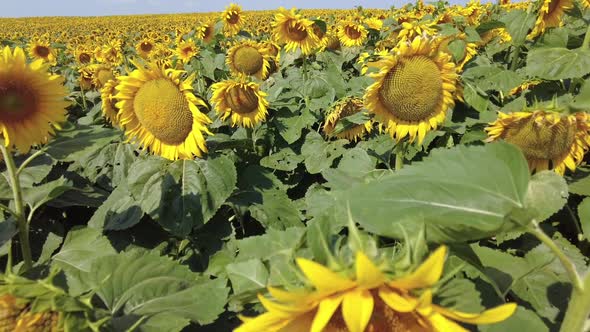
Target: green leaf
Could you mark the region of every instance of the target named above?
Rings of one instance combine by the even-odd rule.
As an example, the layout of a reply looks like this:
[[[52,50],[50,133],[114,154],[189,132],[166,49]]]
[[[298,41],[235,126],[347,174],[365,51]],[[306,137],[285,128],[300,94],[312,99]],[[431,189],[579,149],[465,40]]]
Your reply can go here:
[[[583,178],[576,181],[577,182],[570,183],[568,189],[570,193],[572,193],[585,196],[590,196],[590,176],[587,176]]]
[[[97,150],[99,150],[112,141],[120,138],[121,132],[117,130],[96,126],[79,126],[69,130],[59,131],[57,137],[49,142],[46,149],[47,154],[60,161],[78,161],[86,158]]]
[[[360,148],[356,148],[349,149],[344,153],[342,159],[339,163],[337,168],[330,168],[323,171],[322,174],[328,182],[327,186],[336,189],[340,188],[344,189],[349,188],[352,183],[357,182],[361,182],[368,173],[372,172],[375,168],[375,161],[371,159],[366,151]]]
[[[472,107],[479,112],[486,112],[489,104],[489,100],[486,93],[480,88],[475,85],[476,84],[465,79],[464,84],[464,99],[466,104]]]
[[[292,227],[284,230],[268,229],[266,234],[257,236],[252,236],[236,241],[239,253],[237,257],[239,261],[254,258],[266,260],[276,256],[280,256],[284,259],[290,260],[296,249],[301,243],[306,229],[302,227]]]
[[[262,202],[259,204],[255,204],[249,207],[252,216],[267,228],[272,228],[283,229],[295,226],[303,226],[302,221],[302,217],[298,209],[293,202],[284,191],[274,190],[266,190],[262,192]]]
[[[442,286],[436,293],[436,297],[435,299],[436,303],[446,308],[451,308],[458,311],[472,313],[477,313],[482,311],[485,309],[481,303],[481,296],[473,282],[467,279],[461,278],[453,278]]]
[[[139,204],[131,195],[127,187],[127,183],[124,182],[119,185],[96,211],[88,222],[88,226],[94,228],[108,230],[123,230],[134,226],[140,221],[144,214],[144,213]]]
[[[41,154],[43,155],[37,157],[28,165],[23,169],[19,176],[21,188],[27,188],[32,187],[36,184],[41,183],[47,176],[53,167],[55,161],[46,154]]]
[[[459,62],[465,57],[466,46],[466,42],[460,39],[456,39],[454,40],[448,44],[448,48],[451,53],[453,57],[454,61]]]
[[[350,189],[337,194],[338,210],[345,211],[349,204],[354,220],[369,231],[384,236],[403,238],[402,227],[409,233],[417,232],[425,223],[428,241],[441,242],[461,242],[488,237],[503,231],[509,230],[515,226],[507,221],[507,217],[514,210],[524,208],[524,200],[528,185],[529,173],[527,163],[522,154],[516,147],[505,143],[496,143],[483,146],[458,146],[454,148],[433,150],[430,156],[391,175],[385,175],[376,182],[356,185]]]
[[[283,108],[277,112],[274,118],[275,124],[281,136],[288,144],[292,144],[300,138],[302,134],[302,130],[312,125],[316,119],[311,112],[307,110],[291,112],[288,108]]]
[[[257,291],[266,288],[269,274],[267,269],[260,259],[255,258],[246,261],[228,264],[226,268],[227,273],[232,285],[233,293],[237,295],[247,292]]]
[[[321,135],[313,131],[306,136],[305,141],[301,149],[301,153],[305,159],[305,165],[309,173],[314,174],[322,172],[325,169],[331,167],[335,159],[341,156],[346,150],[343,146],[349,142],[343,139],[330,142],[325,142]]]
[[[582,77],[590,73],[590,50],[584,49],[579,49],[571,50],[564,48],[555,48],[540,48],[529,51],[527,58],[527,65],[525,69],[528,75],[549,80],[556,80]]]
[[[571,107],[578,110],[585,111],[590,111],[590,79],[586,79],[588,80],[585,80],[581,88],[580,89],[579,94],[575,96],[573,103],[570,104],[570,108]]]
[[[534,218],[538,221],[543,221],[550,217],[561,209],[567,201],[568,195],[568,187],[563,177],[552,171],[545,171],[534,174],[531,179],[525,200],[525,204],[526,208],[534,212]]]
[[[477,66],[465,70],[463,77],[469,80],[476,81],[479,89],[486,90],[491,90],[500,91],[505,94],[522,83],[524,79],[516,72],[493,66]]]
[[[512,10],[502,17],[501,17],[500,21],[506,25],[506,29],[512,38],[512,43],[517,46],[524,44],[528,32],[533,26],[536,19],[536,13],[532,12],[528,13],[522,10]]]
[[[107,238],[102,235],[101,231],[90,228],[72,229],[67,235],[61,250],[53,256],[52,260],[56,266],[64,270],[66,274],[69,290],[72,295],[78,295],[89,289],[89,285],[86,282],[85,274],[89,273],[92,265],[95,260],[101,257],[110,255],[115,253],[114,249]]]
[[[578,209],[578,215],[583,233],[586,239],[590,239],[590,197],[586,197],[578,206],[577,211]]]
[[[25,189],[23,189],[23,199],[26,204],[33,210],[37,209],[44,204],[58,197],[68,190],[72,189],[72,182],[62,177],[61,178],[41,185]]]
[[[87,278],[98,296],[112,316],[148,316],[165,313],[177,319],[187,319],[200,324],[212,323],[222,311],[226,303],[228,291],[225,280],[221,279],[213,280],[198,280],[197,275],[193,273],[185,266],[179,264],[166,257],[162,257],[153,252],[148,252],[138,250],[101,257],[95,261]]]
[[[285,171],[292,171],[296,169],[299,163],[303,161],[304,157],[301,155],[294,152],[291,148],[287,147],[280,150],[278,152],[265,157],[260,160],[260,165],[264,167]]]
[[[3,246],[15,236],[18,232],[18,230],[15,222],[14,219],[9,219],[4,221],[0,222],[0,247]]]

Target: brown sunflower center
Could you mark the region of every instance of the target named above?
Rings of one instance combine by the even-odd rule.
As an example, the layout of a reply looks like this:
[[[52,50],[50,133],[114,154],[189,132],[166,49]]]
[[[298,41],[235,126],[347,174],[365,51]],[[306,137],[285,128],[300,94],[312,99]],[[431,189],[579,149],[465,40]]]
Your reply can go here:
[[[400,59],[397,65],[388,72],[384,78],[382,86],[379,92],[380,101],[385,105],[389,112],[401,120],[410,121],[422,121],[428,118],[435,113],[443,95],[443,90],[441,73],[439,68],[435,62],[426,56],[411,56],[413,57]]]
[[[37,94],[29,87],[11,82],[0,82],[0,121],[7,122],[18,121],[28,116],[36,111],[37,107]]]
[[[548,14],[552,13],[558,8],[561,1],[562,0],[551,0],[549,4],[548,13]]]
[[[575,123],[571,124],[564,118],[556,124],[547,123],[541,120],[539,124],[535,120],[535,115],[509,125],[505,131],[503,137],[506,141],[516,145],[521,149],[527,158],[549,160],[561,157],[569,152],[571,147],[575,140],[576,128]]]
[[[143,52],[148,53],[152,50],[153,46],[151,43],[146,42],[142,42],[140,45],[140,48]]]
[[[164,78],[161,78],[145,82],[137,92],[133,101],[133,105],[135,113],[141,125],[145,128],[158,139],[165,143],[172,145],[177,145],[185,141],[192,129],[193,117],[189,107],[188,101],[180,89],[170,80]]]
[[[87,53],[81,53],[78,58],[81,63],[85,64],[90,62],[91,60],[91,56]]]
[[[348,26],[345,27],[345,34],[346,34],[348,38],[355,40],[355,39],[359,39],[361,37],[361,33],[359,28],[358,30],[356,27],[348,25]]]
[[[367,332],[429,332],[434,330],[426,321],[422,320],[413,313],[404,313],[396,312],[384,303],[378,296],[374,296],[375,301],[372,316],[365,330]],[[325,330],[329,332],[348,332],[347,326],[339,309],[333,316]]]
[[[231,24],[237,24],[240,18],[239,13],[238,13],[234,11],[228,15],[227,22]]]
[[[248,87],[244,86],[235,86],[227,91],[225,98],[226,103],[230,107],[233,112],[243,115],[248,114],[256,110],[258,106],[258,98],[254,90]]]
[[[207,40],[208,38],[212,36],[213,32],[213,27],[208,25],[209,26],[206,26],[203,32],[203,39]]]
[[[242,46],[235,51],[233,57],[233,62],[236,69],[240,72],[250,75],[254,74],[262,68],[263,64],[263,58],[259,51],[255,48],[250,46]]]
[[[319,25],[314,23],[313,26],[313,31],[316,36],[320,39],[321,39],[325,36],[325,32],[323,31]]]
[[[295,41],[298,42],[303,40],[308,37],[308,33],[305,27],[301,23],[297,22],[296,21],[293,25],[292,22],[287,22],[286,34],[289,40]]]
[[[35,47],[35,54],[36,54],[40,57],[47,58],[50,53],[50,52],[49,48],[41,45],[39,45]]]

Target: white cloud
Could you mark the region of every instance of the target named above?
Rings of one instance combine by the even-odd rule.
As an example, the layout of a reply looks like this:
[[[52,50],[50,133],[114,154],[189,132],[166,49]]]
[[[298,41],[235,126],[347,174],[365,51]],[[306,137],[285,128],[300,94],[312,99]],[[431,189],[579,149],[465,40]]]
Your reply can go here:
[[[185,0],[184,3],[185,7],[193,9],[193,8],[195,9],[201,5],[201,1],[199,0]]]

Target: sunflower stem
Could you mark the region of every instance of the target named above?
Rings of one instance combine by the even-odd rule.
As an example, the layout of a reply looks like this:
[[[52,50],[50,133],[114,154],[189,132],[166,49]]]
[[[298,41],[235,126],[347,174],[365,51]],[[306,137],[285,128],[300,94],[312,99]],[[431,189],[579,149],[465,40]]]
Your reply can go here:
[[[400,150],[402,149],[398,150],[395,156],[395,171],[400,170],[403,168],[404,162],[404,154],[402,150]]]
[[[518,46],[516,46],[513,51],[510,65],[510,70],[515,70],[517,65],[520,54],[520,47]]]
[[[558,246],[540,227],[536,220],[532,220],[531,223],[532,227],[529,227],[529,231],[534,235],[553,252],[560,261],[566,272],[576,292],[584,292],[584,285],[573,263]]]
[[[564,319],[559,332],[583,332],[587,320],[590,313],[590,271],[587,271],[583,279],[583,290],[574,289],[566,311]]]
[[[21,172],[35,159],[39,156],[44,153],[44,150],[39,150],[37,151],[26,159],[18,168],[15,175],[20,176]]]
[[[590,46],[590,25],[588,25],[588,27],[586,31],[585,35],[581,48],[584,49],[588,49]]]
[[[303,73],[304,87],[307,87],[308,76],[307,59],[307,55],[303,54],[303,63],[302,67],[303,69]],[[306,93],[304,97],[304,102],[306,109],[309,103],[309,97]]]
[[[88,110],[87,103],[85,95],[85,91],[83,87],[81,85],[80,87],[81,95],[84,111]]]
[[[32,257],[29,239],[29,227],[25,218],[24,207],[21,187],[14,160],[11,153],[8,152],[3,141],[0,144],[0,149],[4,157],[10,184],[12,191],[15,205],[14,216],[17,222],[19,239],[23,260],[23,271],[29,270],[32,266]]]

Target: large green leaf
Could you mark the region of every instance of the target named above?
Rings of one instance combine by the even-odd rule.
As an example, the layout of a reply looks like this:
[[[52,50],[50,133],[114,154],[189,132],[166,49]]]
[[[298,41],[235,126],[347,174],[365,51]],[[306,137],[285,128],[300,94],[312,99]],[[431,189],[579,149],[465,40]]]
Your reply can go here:
[[[538,221],[543,221],[550,217],[564,206],[567,200],[568,194],[568,187],[563,177],[552,171],[544,171],[536,174],[531,178],[525,201],[526,201],[526,205],[531,212],[531,217],[534,217]]]
[[[139,204],[131,195],[127,187],[127,182],[122,182],[95,212],[87,224],[90,227],[107,230],[122,230],[132,227],[140,221],[144,213]]]
[[[564,48],[538,48],[530,51],[527,56],[527,61],[526,72],[531,76],[549,80],[556,80],[582,77],[590,73],[590,50],[584,49],[579,49],[571,50]]]
[[[402,227],[409,233],[416,232],[425,224],[428,240],[438,242],[457,242],[488,237],[515,226],[507,219],[511,212],[525,208],[525,200],[529,179],[528,164],[517,147],[504,143],[495,143],[483,146],[471,147],[460,146],[450,149],[433,150],[429,157],[403,169],[395,174],[382,176],[378,181],[357,185],[338,194],[339,211],[345,211],[350,208],[353,218],[368,230],[380,235],[398,238],[403,238]]]
[[[72,182],[62,177],[58,179],[41,185],[28,188],[23,190],[23,200],[33,211],[37,209],[42,205],[58,197],[64,193],[72,188]]]
[[[159,256],[155,253],[136,250],[113,255],[105,256],[93,262],[90,273],[86,276],[101,301],[113,318],[121,319],[126,316],[135,321],[143,317],[166,313],[170,319],[170,326],[163,326],[163,331],[181,331],[174,321],[181,320],[188,320],[202,324],[212,323],[222,311],[226,303],[228,291],[225,280],[221,279],[213,280],[205,280],[201,279],[187,268],[168,258]]]
[[[527,35],[529,30],[533,27],[536,17],[535,13],[529,13],[523,10],[511,10],[499,20],[504,23],[508,32],[512,38],[513,45],[520,45],[524,44]]]
[[[102,148],[107,144],[121,136],[121,132],[113,129],[105,128],[98,126],[78,126],[80,127],[70,128],[68,130],[60,131],[57,137],[49,142],[46,152],[55,159],[63,161],[79,161],[86,158],[97,150]]]
[[[342,155],[346,151],[344,145],[348,143],[348,140],[343,139],[331,142],[326,142],[318,132],[311,131],[306,137],[303,145],[301,149],[301,153],[305,158],[305,165],[309,173],[314,174],[319,173],[325,169],[331,167],[334,160]]]

